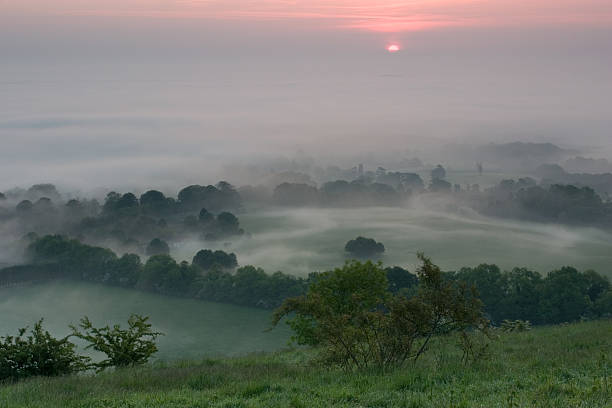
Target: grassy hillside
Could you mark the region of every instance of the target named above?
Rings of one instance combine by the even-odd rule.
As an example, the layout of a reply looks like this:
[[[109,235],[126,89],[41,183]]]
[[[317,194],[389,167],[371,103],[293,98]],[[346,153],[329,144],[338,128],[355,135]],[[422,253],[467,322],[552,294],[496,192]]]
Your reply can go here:
[[[191,299],[177,298],[138,291],[82,282],[59,281],[42,284],[0,289],[0,336],[17,333],[18,328],[31,324],[44,317],[44,327],[56,336],[61,337],[69,333],[68,325],[77,323],[82,316],[87,315],[98,326],[109,324],[124,324],[131,313],[138,313],[149,316],[155,330],[165,333],[158,341],[160,351],[155,358],[166,360],[189,359],[223,355],[224,356],[241,355],[256,351],[274,351],[286,346],[290,332],[284,328],[265,333],[271,322],[271,312],[263,310]]]
[[[99,375],[49,379],[37,379],[0,387],[0,407],[81,407],[85,408],[190,407],[469,407],[555,407],[612,407],[612,320],[533,329],[529,332],[502,335],[491,346],[490,359],[463,366],[452,338],[438,339],[422,360],[413,365],[387,373],[372,372],[350,373],[320,368],[309,364],[312,354],[307,351],[291,351],[234,358],[151,365],[143,368],[104,373]]]

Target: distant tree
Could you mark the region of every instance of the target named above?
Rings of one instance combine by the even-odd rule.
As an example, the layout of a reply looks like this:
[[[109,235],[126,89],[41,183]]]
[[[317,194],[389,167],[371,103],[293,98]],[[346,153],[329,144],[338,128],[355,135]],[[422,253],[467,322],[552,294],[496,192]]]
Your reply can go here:
[[[22,201],[18,203],[16,207],[16,211],[23,214],[28,212],[32,210],[33,209],[33,205],[31,201],[27,200],[22,200]]]
[[[445,179],[446,175],[446,171],[442,165],[437,165],[431,172],[431,176],[432,182],[435,180],[441,180]]]
[[[152,256],[148,259],[143,268],[136,286],[140,289],[157,291],[158,292],[164,292],[165,287],[169,286],[168,283],[176,279],[176,277],[180,275],[179,265],[177,263],[171,256],[162,254]]]
[[[151,240],[146,249],[146,253],[148,256],[163,255],[168,255],[170,252],[170,248],[166,242],[158,238],[153,238],[155,239]]]
[[[578,320],[589,313],[591,308],[591,301],[588,295],[589,283],[585,276],[583,275],[574,268],[568,267],[564,267],[559,270],[550,272],[543,281],[542,285],[540,307],[540,314],[544,322],[556,324],[565,322],[569,322]]]
[[[1,192],[0,193],[0,201],[2,201],[6,200],[6,195]]]
[[[191,262],[195,265],[206,271],[214,268],[231,269],[236,268],[238,264],[236,256],[234,253],[227,253],[221,250],[213,251],[206,249],[198,251]]]
[[[142,208],[145,213],[158,214],[162,214],[167,212],[171,207],[171,203],[165,196],[162,192],[155,190],[149,190],[140,196],[140,200],[139,201]]]
[[[126,193],[121,196],[117,201],[115,205],[115,210],[120,210],[124,209],[135,208],[139,206],[139,203],[138,199],[134,194],[130,193]]]
[[[478,291],[480,298],[485,306],[485,310],[493,320],[501,318],[507,318],[507,316],[501,316],[499,312],[499,303],[504,297],[505,287],[502,273],[497,265],[487,264],[482,264],[474,268],[469,268],[465,267],[460,269],[453,277],[455,280],[464,282],[470,286],[474,286]]]
[[[134,254],[124,254],[121,258],[117,259],[113,264],[104,283],[126,287],[134,287],[138,281],[142,268],[143,267],[139,256]]]
[[[345,251],[350,253],[351,255],[359,257],[368,257],[384,253],[385,249],[384,245],[370,238],[365,238],[360,236],[353,240],[348,241],[345,247]]]
[[[37,184],[30,187],[27,192],[27,197],[32,200],[35,200],[41,197],[50,197],[54,199],[59,200],[61,197],[56,187],[52,184]]]
[[[498,322],[504,319],[515,320],[525,320],[533,322],[540,322],[541,320],[539,305],[540,303],[542,279],[540,274],[525,268],[514,268],[513,270],[504,274],[499,283],[502,287],[503,294],[501,299],[493,301],[497,304],[497,309],[492,317],[494,321]],[[479,290],[483,296],[491,297],[491,294],[485,293],[485,287]],[[499,294],[499,290],[494,290],[493,295]]]
[[[407,270],[398,266],[390,267],[385,269],[387,279],[389,283],[389,291],[393,293],[397,293],[402,290],[409,290],[415,288],[418,284],[418,280],[417,276],[411,273]]]
[[[442,179],[432,179],[431,183],[429,187],[429,190],[433,192],[450,192],[452,189],[452,184]]]
[[[79,327],[71,326],[73,336],[84,340],[89,343],[86,347],[106,354],[107,359],[94,364],[100,371],[110,367],[126,367],[144,364],[158,351],[155,341],[163,333],[152,331],[152,325],[148,322],[148,318],[133,313],[128,320],[128,329],[123,329],[118,325],[95,328],[87,317],[81,319]]]
[[[103,211],[107,213],[111,213],[115,211],[117,203],[121,197],[121,194],[113,191],[107,194],[103,207]]]
[[[194,215],[190,215],[186,217],[185,217],[183,221],[183,225],[185,229],[192,231],[197,231],[199,226],[198,218]]]
[[[214,221],[214,215],[207,210],[206,208],[202,208],[199,213],[198,220],[201,224],[208,224]]]

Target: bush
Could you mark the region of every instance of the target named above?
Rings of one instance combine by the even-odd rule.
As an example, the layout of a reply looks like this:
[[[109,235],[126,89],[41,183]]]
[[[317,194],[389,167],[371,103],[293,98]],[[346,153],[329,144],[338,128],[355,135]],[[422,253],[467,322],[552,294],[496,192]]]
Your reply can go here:
[[[344,267],[320,274],[312,282],[306,295],[287,299],[274,313],[273,324],[277,325],[285,316],[294,316],[287,322],[295,334],[292,339],[301,345],[320,346],[322,351],[322,360],[327,364],[351,368],[364,369],[370,367],[383,368],[402,365],[409,360],[415,360],[426,351],[432,336],[455,331],[460,332],[466,360],[477,352],[467,333],[474,328],[486,329],[488,322],[483,316],[481,303],[473,289],[445,280],[439,268],[423,255],[418,255],[423,263],[417,272],[420,284],[417,295],[411,298],[389,292],[386,272],[378,263],[353,261],[346,263]]]
[[[385,249],[384,245],[370,238],[365,238],[360,236],[353,240],[348,241],[345,246],[345,250],[351,254],[358,257],[367,257],[376,255],[384,253]]]
[[[87,317],[82,318],[79,325],[83,332],[79,331],[75,326],[70,326],[73,331],[73,335],[90,343],[86,348],[92,348],[97,351],[104,353],[109,358],[93,365],[101,371],[109,367],[123,367],[134,366],[146,363],[152,355],[158,351],[155,341],[162,333],[152,331],[152,325],[148,322],[148,317],[132,314],[128,321],[129,329],[121,329],[119,325],[115,325],[111,328],[107,326],[100,328],[95,328]]]
[[[57,376],[69,374],[84,370],[88,367],[89,358],[80,356],[75,353],[75,345],[69,341],[69,336],[58,340],[42,328],[42,318],[34,326],[29,335],[24,337],[28,327],[19,329],[19,333],[16,337],[10,336],[0,337],[0,381],[8,380],[13,381],[34,376]]]

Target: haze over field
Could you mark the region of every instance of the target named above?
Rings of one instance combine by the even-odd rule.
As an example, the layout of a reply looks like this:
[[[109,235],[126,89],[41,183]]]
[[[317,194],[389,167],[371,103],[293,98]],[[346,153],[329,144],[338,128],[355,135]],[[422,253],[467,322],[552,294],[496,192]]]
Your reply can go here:
[[[269,162],[281,156],[291,157],[300,149],[315,157],[319,164],[364,162],[375,166],[385,154],[403,152],[437,162],[439,145],[496,142],[512,140],[549,141],[580,149],[593,157],[612,157],[609,146],[612,45],[612,6],[605,0],[468,1],[460,0],[379,2],[358,0],[336,2],[160,1],[8,1],[0,2],[0,96],[0,190],[47,180],[70,188],[166,187],[233,177],[224,167],[237,163]],[[390,54],[385,48],[396,43],[401,51]]]

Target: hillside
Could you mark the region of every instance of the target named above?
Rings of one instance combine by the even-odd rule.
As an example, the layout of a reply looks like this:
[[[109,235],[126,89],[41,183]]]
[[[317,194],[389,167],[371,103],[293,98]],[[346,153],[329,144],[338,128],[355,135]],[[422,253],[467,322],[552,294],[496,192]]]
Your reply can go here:
[[[437,339],[427,354],[414,365],[386,373],[375,372],[351,373],[320,368],[310,364],[310,351],[297,350],[225,359],[154,364],[143,368],[104,373],[96,376],[80,376],[51,379],[42,378],[0,387],[0,407],[81,407],[85,408],[196,407],[491,407],[610,407],[612,399],[612,321],[605,320],[567,325],[543,327],[521,333],[503,334],[490,345],[490,358],[463,366],[453,338]]]

